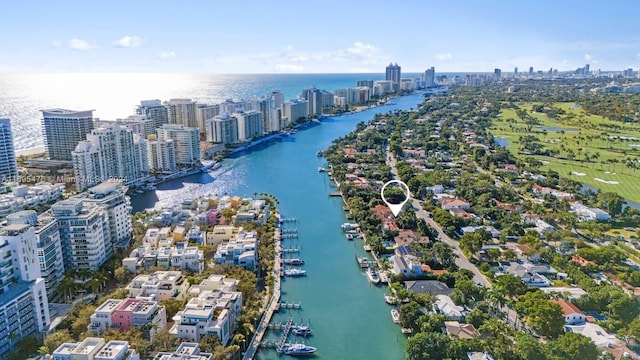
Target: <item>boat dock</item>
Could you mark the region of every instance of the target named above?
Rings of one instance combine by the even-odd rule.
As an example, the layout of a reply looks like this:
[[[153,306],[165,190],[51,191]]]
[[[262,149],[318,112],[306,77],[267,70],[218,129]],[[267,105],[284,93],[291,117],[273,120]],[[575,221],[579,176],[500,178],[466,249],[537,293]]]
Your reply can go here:
[[[287,340],[292,327],[293,322],[293,318],[289,318],[283,329],[283,333],[281,337],[279,342],[278,342],[276,350],[278,354],[281,354],[287,344],[286,342]]]
[[[281,287],[281,279],[279,275],[282,267],[281,260],[282,253],[281,244],[281,235],[278,229],[274,235],[275,239],[275,257],[273,271],[273,275],[274,282],[272,295],[259,323],[255,333],[253,337],[248,345],[243,357],[243,360],[252,360],[255,356],[267,329],[273,315],[280,307]]]
[[[280,302],[276,310],[277,311],[282,308],[285,309],[301,309],[301,303],[297,303],[293,302],[289,303],[290,302]]]
[[[291,222],[295,222],[298,220],[294,217],[290,217],[292,218],[281,218],[280,221],[282,223]]]
[[[298,248],[283,248],[281,249],[282,253],[299,253],[300,251],[300,249]]]
[[[341,193],[339,192],[330,192],[329,195],[331,197],[340,197],[341,195]]]

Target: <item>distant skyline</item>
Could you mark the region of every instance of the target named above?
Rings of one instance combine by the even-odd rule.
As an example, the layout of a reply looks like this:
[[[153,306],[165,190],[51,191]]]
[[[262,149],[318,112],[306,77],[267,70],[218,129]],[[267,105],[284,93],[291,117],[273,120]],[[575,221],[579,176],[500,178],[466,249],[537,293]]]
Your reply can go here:
[[[590,63],[591,69],[617,70],[640,67],[640,32],[637,28],[635,3],[626,1],[557,1],[543,0],[535,2],[499,0],[482,2],[471,0],[437,1],[344,1],[328,0],[317,2],[284,0],[275,2],[253,1],[214,2],[201,0],[186,1],[150,0],[97,2],[84,0],[54,1],[1,1],[0,12],[4,15],[1,35],[0,72],[181,72],[228,73],[381,73],[390,62],[400,64],[403,73],[422,72],[433,65],[437,72],[492,72],[495,67],[511,73],[516,66],[523,73],[531,66],[536,70],[572,70]]]

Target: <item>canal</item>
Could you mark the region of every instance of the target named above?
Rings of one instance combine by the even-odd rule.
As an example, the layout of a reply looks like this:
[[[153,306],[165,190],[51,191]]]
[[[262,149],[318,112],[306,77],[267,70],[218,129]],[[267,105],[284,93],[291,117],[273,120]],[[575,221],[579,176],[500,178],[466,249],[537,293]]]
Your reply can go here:
[[[357,123],[370,121],[375,113],[414,108],[422,101],[421,93],[394,99],[395,105],[384,106],[357,113],[323,119],[322,123],[277,141],[262,145],[224,160],[221,167],[210,173],[202,173],[159,185],[157,191],[136,195],[132,200],[134,211],[178,203],[185,198],[209,194],[251,196],[262,193],[270,193],[279,198],[282,216],[297,218],[296,226],[299,238],[283,240],[283,247],[297,247],[301,249],[299,255],[305,262],[303,269],[307,271],[307,277],[285,279],[282,286],[282,301],[301,303],[301,309],[282,310],[273,318],[274,322],[284,322],[291,316],[295,322],[310,322],[314,335],[305,340],[306,344],[319,348],[316,357],[327,359],[403,359],[405,339],[398,326],[392,322],[390,314],[391,307],[384,302],[385,287],[372,286],[356,264],[353,254],[364,255],[361,240],[347,241],[339,226],[346,221],[340,198],[332,198],[327,195],[332,190],[327,174],[318,172],[318,167],[327,167],[326,160],[315,155],[317,151],[328,147],[334,139],[345,135],[354,129]],[[258,353],[257,359],[278,359],[274,350],[265,349]],[[278,332],[269,332],[266,339],[278,339]]]

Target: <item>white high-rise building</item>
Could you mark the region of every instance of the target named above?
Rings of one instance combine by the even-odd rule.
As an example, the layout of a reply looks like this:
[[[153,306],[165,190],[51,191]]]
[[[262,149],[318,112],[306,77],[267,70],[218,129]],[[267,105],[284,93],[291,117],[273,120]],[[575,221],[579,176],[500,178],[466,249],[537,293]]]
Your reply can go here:
[[[283,128],[290,124],[300,120],[308,118],[309,110],[309,102],[305,100],[291,100],[283,104],[283,108],[282,115],[283,119],[286,118],[286,124],[284,120],[281,128]]]
[[[93,128],[93,110],[83,111],[77,111],[61,109],[49,109],[45,110],[40,110],[43,114],[42,122],[45,144],[49,158],[57,160],[72,160],[72,152],[80,141],[86,140],[86,136],[90,133]]]
[[[394,91],[393,85],[395,85],[390,81],[384,80],[374,81],[373,91],[373,95],[375,96],[379,96],[390,93]]]
[[[261,136],[264,134],[263,129],[263,124],[262,113],[258,111],[250,111],[246,112],[241,112],[230,114],[237,119],[238,135],[238,141],[242,142],[251,140],[255,137]]]
[[[212,119],[220,114],[220,105],[218,104],[209,105],[205,104],[197,104],[196,111],[196,122],[200,133],[206,133],[206,124],[207,120]]]
[[[163,103],[167,109],[168,119],[168,124],[179,124],[183,125],[187,127],[197,128],[196,113],[196,102],[190,99],[172,99]]]
[[[219,115],[212,119],[207,120],[207,125],[206,130],[207,141],[216,143],[229,144],[238,143],[238,122],[237,118],[226,113]]]
[[[92,203],[100,205],[106,213],[108,222],[109,239],[105,243],[105,255],[108,260],[113,254],[113,248],[116,247],[122,248],[127,246],[133,235],[131,217],[131,206],[129,198],[126,195],[127,188],[119,181],[104,181],[98,185],[91,187],[85,192],[75,196],[72,198],[82,200],[85,204]]]
[[[166,172],[171,173],[176,171],[177,167],[174,143],[172,139],[162,140],[156,140],[155,137],[147,141],[147,154],[150,171],[159,172]]]
[[[156,125],[156,121],[146,115],[131,115],[125,119],[119,119],[115,122],[123,127],[132,131],[133,133],[138,135],[145,139],[150,135],[155,134]]]
[[[38,216],[36,212],[32,210],[25,210],[7,216],[7,225],[20,224],[25,224],[33,227],[36,239],[37,255],[39,260],[40,276],[44,279],[47,298],[50,300],[54,299],[56,287],[64,276],[64,266],[61,242],[57,222],[50,212],[46,212]]]
[[[52,206],[51,210],[57,221],[62,245],[65,269],[90,270],[97,270],[107,259],[107,248],[111,247],[112,243],[110,239],[108,214],[101,205],[72,198],[60,201]]]
[[[45,285],[45,280],[40,277],[40,269],[37,252],[36,237],[33,228],[26,224],[11,224],[0,228],[0,285],[1,292],[0,299],[0,356],[12,349],[14,344],[27,336],[47,331],[50,323],[47,295]]]
[[[5,182],[10,182],[17,181],[17,166],[13,141],[13,137],[11,127],[11,123],[9,119],[0,118],[0,181]]]
[[[137,115],[144,115],[148,118],[153,120],[153,130],[163,125],[168,123],[168,114],[167,109],[158,98],[154,100],[147,100],[141,101],[140,105],[137,107],[136,112]]]
[[[145,140],[138,135],[134,135],[132,131],[116,124],[110,124],[93,130],[91,134],[87,136],[87,141],[79,142],[72,154],[74,169],[74,174],[77,179],[76,186],[77,191],[82,191],[88,186],[94,185],[111,178],[121,179],[127,184],[133,184],[146,176],[149,168],[147,160]],[[96,151],[98,160],[96,165]]]
[[[176,162],[178,166],[194,166],[200,163],[199,133],[197,128],[187,127],[177,124],[166,124],[156,130],[158,140],[165,140],[172,139],[174,143]]]
[[[94,184],[100,181],[101,177],[100,158],[99,150],[89,141],[80,141],[72,153],[74,174],[74,178],[76,185],[76,191],[81,191]]]

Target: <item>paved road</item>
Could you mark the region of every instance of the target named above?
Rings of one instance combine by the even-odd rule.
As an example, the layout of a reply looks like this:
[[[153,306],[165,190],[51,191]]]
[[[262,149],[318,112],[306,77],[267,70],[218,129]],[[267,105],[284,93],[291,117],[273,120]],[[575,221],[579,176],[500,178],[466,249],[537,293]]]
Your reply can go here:
[[[447,234],[445,234],[440,225],[436,223],[422,207],[418,200],[412,198],[411,202],[416,212],[416,216],[425,220],[428,225],[437,231],[439,240],[447,244],[452,247],[456,256],[457,256],[455,262],[458,267],[472,271],[474,275],[473,280],[476,284],[480,284],[486,288],[490,288],[491,284],[479,270],[476,266],[471,263],[464,255],[461,250],[457,241],[452,240]],[[387,147],[387,162],[391,168],[392,173],[395,179],[400,180],[397,171],[395,158],[391,154]]]
[[[474,275],[473,280],[476,284],[479,284],[489,289],[493,286],[478,269],[475,265],[471,263],[462,252],[457,241],[452,240],[447,234],[443,232],[442,227],[432,219],[426,211],[422,207],[419,201],[415,199],[410,200],[416,212],[416,216],[425,220],[427,224],[436,230],[438,235],[438,239],[452,247],[454,253],[457,257],[455,262],[458,267],[472,271]],[[524,330],[531,333],[530,329],[526,328],[514,310],[504,305],[500,310],[507,315],[503,320],[513,327],[519,330]],[[391,154],[387,147],[387,162],[390,167],[395,179],[400,180],[397,171],[395,158]]]

